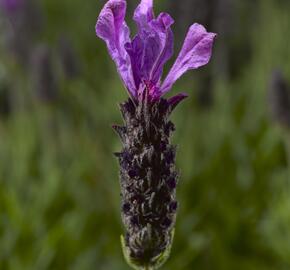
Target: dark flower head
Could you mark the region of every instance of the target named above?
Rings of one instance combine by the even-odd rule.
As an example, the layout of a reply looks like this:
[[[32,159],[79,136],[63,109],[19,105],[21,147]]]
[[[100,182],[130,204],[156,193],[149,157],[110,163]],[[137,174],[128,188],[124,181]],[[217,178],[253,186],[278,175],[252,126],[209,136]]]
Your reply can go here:
[[[138,32],[131,41],[130,31],[125,21],[126,7],[126,0],[109,0],[105,5],[100,14],[96,26],[96,34],[106,42],[108,50],[117,67],[120,76],[131,97],[136,101],[141,101],[144,97],[145,89],[149,100],[156,100],[169,91],[173,85],[183,74],[189,70],[198,68],[208,63],[211,57],[213,42],[216,34],[207,32],[205,28],[201,25],[196,23],[191,26],[187,34],[182,48],[173,66],[163,81],[161,79],[165,63],[170,59],[173,54],[173,34],[170,26],[175,22],[168,13],[162,13],[155,17],[153,10],[153,0],[141,0],[141,2],[135,11],[133,18],[137,25]],[[182,97],[186,96],[183,93]]]

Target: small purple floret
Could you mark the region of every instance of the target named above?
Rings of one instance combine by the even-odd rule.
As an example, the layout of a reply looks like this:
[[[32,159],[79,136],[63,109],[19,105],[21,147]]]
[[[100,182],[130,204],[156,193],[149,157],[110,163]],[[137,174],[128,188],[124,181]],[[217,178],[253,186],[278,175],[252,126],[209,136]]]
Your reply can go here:
[[[172,220],[168,218],[165,218],[161,224],[161,226],[167,228],[171,226],[172,222]]]
[[[122,210],[126,213],[128,213],[130,210],[130,204],[126,203],[125,202],[122,206]]]
[[[167,181],[167,184],[169,188],[173,190],[174,189],[176,188],[177,182],[176,184],[176,179],[174,177],[170,177]]]
[[[169,208],[170,212],[173,213],[177,211],[178,205],[177,201],[174,201],[170,203]]]
[[[208,32],[202,25],[196,23],[191,26],[187,34],[182,48],[176,60],[167,77],[162,81],[163,68],[166,63],[173,55],[173,34],[171,27],[174,22],[170,15],[164,12],[155,17],[153,10],[153,0],[141,0],[141,2],[134,12],[134,21],[136,22],[138,30],[137,34],[131,39],[129,29],[125,21],[126,7],[126,0],[109,0],[105,5],[100,14],[96,26],[96,34],[106,42],[108,50],[117,67],[120,76],[132,99],[138,102],[144,100],[144,92],[148,90],[148,99],[152,101],[160,99],[161,96],[170,91],[173,85],[183,74],[189,70],[198,68],[208,63],[211,57],[213,44],[216,34]],[[187,95],[181,94],[171,100],[174,107]]]

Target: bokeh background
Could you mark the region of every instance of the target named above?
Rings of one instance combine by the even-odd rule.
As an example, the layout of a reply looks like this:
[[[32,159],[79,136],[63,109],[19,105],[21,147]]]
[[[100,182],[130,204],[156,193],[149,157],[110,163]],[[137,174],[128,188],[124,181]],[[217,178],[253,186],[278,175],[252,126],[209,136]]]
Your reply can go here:
[[[120,193],[117,163],[112,153],[120,149],[121,145],[110,124],[122,122],[117,104],[128,98],[103,42],[95,37],[94,27],[98,13],[106,1],[84,0],[10,0],[10,7],[1,6],[0,25],[0,270],[129,270],[123,258],[119,239],[123,229],[120,217]],[[175,112],[173,119],[177,127],[173,142],[178,145],[177,163],[182,175],[177,195],[180,205],[172,254],[163,269],[174,270],[200,269],[205,270],[288,270],[290,266],[290,103],[289,95],[290,67],[290,2],[286,0],[158,0],[155,11],[168,11],[175,19],[176,54],[180,48],[188,27],[194,22],[202,22],[210,31],[218,33],[211,63],[199,70],[190,72],[175,85],[169,96],[180,91],[186,91],[191,95]],[[132,24],[131,15],[138,1],[128,0],[128,21]]]

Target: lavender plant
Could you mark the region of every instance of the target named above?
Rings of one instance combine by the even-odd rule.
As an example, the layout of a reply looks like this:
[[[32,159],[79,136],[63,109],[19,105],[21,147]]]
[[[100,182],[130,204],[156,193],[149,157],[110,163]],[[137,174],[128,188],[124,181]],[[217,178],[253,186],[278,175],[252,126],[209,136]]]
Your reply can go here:
[[[277,123],[279,123],[283,128],[289,129],[290,125],[290,88],[287,81],[284,76],[283,72],[281,70],[277,69],[272,72],[272,75],[269,89],[268,90],[268,94],[269,106],[272,119]]]
[[[42,11],[40,7],[36,1],[32,0],[0,0],[0,11],[2,18],[4,21],[3,33],[1,33],[4,37],[6,44],[8,50],[18,63],[23,64],[21,65],[26,66],[29,61],[30,57],[33,52],[34,47],[34,43],[37,39],[43,29],[43,16]]]
[[[123,146],[122,152],[116,154],[120,164],[120,179],[122,199],[122,219],[126,229],[126,235],[122,239],[123,251],[127,261],[134,269],[157,269],[165,262],[168,257],[171,248],[178,204],[176,200],[176,188],[179,174],[175,166],[176,147],[170,143],[170,137],[175,128],[173,123],[168,119],[174,108],[188,95],[181,93],[168,99],[162,97],[172,88],[175,82],[188,70],[195,69],[207,64],[210,60],[213,42],[216,34],[207,32],[202,25],[195,23],[189,29],[180,53],[166,78],[161,80],[164,65],[171,57],[173,53],[173,34],[171,27],[174,21],[169,14],[163,12],[156,18],[153,11],[153,0],[142,0],[134,14],[134,20],[137,24],[138,32],[131,41],[130,32],[125,20],[126,6],[126,0],[109,0],[105,5],[100,14],[96,26],[96,35],[105,41],[109,52],[117,67],[118,72],[130,96],[129,100],[119,106],[124,119],[125,126],[112,126],[120,136]]]
[[[40,101],[49,103],[57,100],[58,96],[58,81],[56,72],[54,70],[53,59],[51,51],[49,47],[45,45],[39,45],[36,49],[35,47],[32,57],[32,62],[31,60],[32,66],[31,75],[33,80],[35,91],[37,97]]]
[[[79,60],[75,50],[69,38],[65,35],[64,35],[60,37],[58,47],[59,52],[59,56],[61,64],[65,78],[69,79],[73,79],[77,78],[80,74],[81,70],[80,69],[80,63],[77,61]]]

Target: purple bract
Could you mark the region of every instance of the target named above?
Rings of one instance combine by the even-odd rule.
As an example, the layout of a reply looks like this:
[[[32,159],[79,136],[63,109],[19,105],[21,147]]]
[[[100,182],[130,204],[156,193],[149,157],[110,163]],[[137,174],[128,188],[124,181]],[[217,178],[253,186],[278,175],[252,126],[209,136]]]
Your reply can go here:
[[[216,34],[207,32],[205,28],[201,25],[196,23],[191,26],[187,34],[182,48],[174,64],[166,78],[162,82],[161,77],[165,63],[170,59],[173,54],[173,34],[170,26],[175,22],[168,13],[161,13],[156,19],[153,12],[153,0],[141,0],[141,2],[134,12],[134,19],[138,28],[138,32],[131,41],[130,31],[125,21],[126,7],[126,0],[109,0],[105,5],[100,14],[96,26],[96,34],[106,42],[110,54],[116,65],[122,80],[131,96],[135,101],[142,100],[146,89],[150,100],[156,100],[171,89],[174,83],[187,71],[192,69],[196,69],[208,63],[211,57],[213,42]],[[177,99],[185,98],[185,94],[180,94]]]

